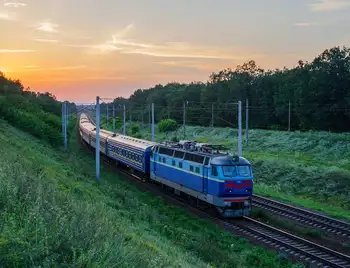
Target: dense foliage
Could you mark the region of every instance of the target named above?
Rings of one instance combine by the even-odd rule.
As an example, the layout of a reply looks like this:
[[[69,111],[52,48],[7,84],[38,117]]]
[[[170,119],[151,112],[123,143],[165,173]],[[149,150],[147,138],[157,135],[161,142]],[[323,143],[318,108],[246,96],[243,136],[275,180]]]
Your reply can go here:
[[[189,84],[171,83],[164,85],[158,85],[149,89],[137,89],[129,99],[118,98],[114,100],[116,104],[126,104],[133,117],[137,120],[148,119],[150,103],[155,103],[155,111],[156,123],[168,116],[180,123],[183,119],[183,106],[186,102],[186,124],[208,126],[212,125],[212,108],[214,112],[214,126],[237,126],[237,106],[232,103],[242,99],[244,109],[246,98],[249,102],[250,126],[256,128],[265,128],[288,129],[289,101],[291,105],[291,128],[302,130],[316,129],[321,130],[344,131],[350,130],[350,61],[350,49],[346,47],[334,47],[324,51],[311,62],[299,61],[295,68],[289,69],[264,70],[258,67],[254,61],[249,61],[233,70],[227,69],[211,74],[207,83],[195,82]]]
[[[19,80],[12,80],[7,78],[0,72],[0,116],[8,121],[13,125],[30,133],[33,135],[46,141],[53,145],[61,145],[63,139],[61,131],[62,127],[61,118],[61,109],[62,103],[58,102],[53,94],[47,93],[36,93],[24,88]],[[72,112],[75,105],[69,103]],[[69,124],[69,131],[73,125]]]
[[[175,120],[171,119],[165,119],[161,121],[160,121],[158,125],[158,129],[160,133],[166,133],[168,132],[177,130],[179,127],[178,123]]]

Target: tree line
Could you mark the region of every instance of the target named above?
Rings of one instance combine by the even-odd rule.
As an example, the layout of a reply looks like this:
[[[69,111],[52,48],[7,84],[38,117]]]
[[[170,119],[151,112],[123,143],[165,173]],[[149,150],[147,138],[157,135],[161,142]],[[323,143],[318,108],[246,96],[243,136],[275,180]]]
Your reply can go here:
[[[7,78],[0,71],[0,116],[14,126],[27,132],[41,139],[46,141],[52,145],[58,146],[63,144],[63,137],[61,131],[62,127],[61,114],[62,108],[62,103],[58,101],[55,96],[48,92],[42,93],[30,91],[30,88],[24,88],[20,80]],[[75,107],[74,103],[69,103],[71,110],[74,111]],[[74,124],[69,124],[70,131]]]
[[[315,130],[338,131],[350,131],[350,48],[337,46],[325,50],[310,62],[299,61],[295,67],[271,70],[265,70],[261,68],[252,60],[238,66],[233,70],[229,68],[210,75],[208,82],[193,82],[188,84],[174,82],[163,85],[159,84],[149,89],[138,89],[127,99],[119,97],[113,101],[117,106],[126,104],[128,111],[132,111],[132,115],[139,121],[141,116],[148,120],[148,110],[152,102],[156,108],[156,121],[169,117],[181,123],[183,119],[183,105],[186,104],[186,123],[194,125],[211,126],[212,112],[214,110],[214,120],[215,126],[226,126],[237,125],[237,105],[234,103],[241,99],[245,110],[245,100],[248,99],[249,119],[250,128],[281,129],[288,129],[289,113],[289,107],[291,107],[291,128],[298,130]],[[101,112],[105,112],[106,106],[102,105]],[[135,115],[133,111],[137,111]]]

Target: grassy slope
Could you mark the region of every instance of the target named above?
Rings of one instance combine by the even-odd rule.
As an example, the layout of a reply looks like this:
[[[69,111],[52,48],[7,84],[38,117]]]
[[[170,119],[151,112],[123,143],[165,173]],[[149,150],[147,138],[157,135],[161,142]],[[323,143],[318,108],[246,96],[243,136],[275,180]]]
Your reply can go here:
[[[94,159],[78,147],[76,137],[72,137],[69,145],[72,151],[68,153],[55,150],[29,135],[13,128],[0,119],[0,216],[0,266],[9,267],[23,267],[32,266],[51,267],[58,264],[62,267],[177,267],[207,267],[208,263],[216,267],[291,267],[290,263],[282,258],[277,258],[273,253],[265,251],[261,248],[253,247],[242,240],[225,233],[210,223],[193,218],[184,210],[166,205],[158,198],[141,191],[115,174],[101,168],[102,183],[96,184],[94,180]]]
[[[322,211],[330,215],[350,220],[350,135],[321,132],[313,132],[305,133],[258,130],[250,130],[249,135],[249,149],[244,143],[243,150],[243,155],[251,161],[254,166],[255,182],[255,193],[262,194]],[[237,132],[229,128],[215,128],[186,126],[186,138],[204,142],[208,141],[227,145],[232,148],[237,148]],[[141,130],[143,138],[152,139],[149,127]],[[166,135],[156,132],[156,140],[160,141],[166,139]],[[183,131],[181,128],[177,134],[178,138],[183,139]],[[175,137],[177,133],[169,133],[168,138]]]

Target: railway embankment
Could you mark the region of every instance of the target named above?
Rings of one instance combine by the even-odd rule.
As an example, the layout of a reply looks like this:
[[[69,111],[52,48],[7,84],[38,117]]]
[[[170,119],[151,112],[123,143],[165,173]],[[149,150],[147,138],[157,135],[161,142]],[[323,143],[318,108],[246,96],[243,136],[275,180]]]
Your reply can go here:
[[[257,246],[253,246],[244,240],[224,232],[212,223],[191,216],[186,210],[170,206],[151,194],[140,190],[115,173],[110,172],[102,167],[100,184],[95,182],[94,159],[79,148],[75,135],[71,136],[68,152],[52,147],[43,141],[13,127],[5,121],[0,120],[0,171],[0,265],[6,267],[54,266],[58,264],[63,267],[82,266],[111,267],[116,265],[120,267],[274,267],[292,267],[292,263],[283,256]]]

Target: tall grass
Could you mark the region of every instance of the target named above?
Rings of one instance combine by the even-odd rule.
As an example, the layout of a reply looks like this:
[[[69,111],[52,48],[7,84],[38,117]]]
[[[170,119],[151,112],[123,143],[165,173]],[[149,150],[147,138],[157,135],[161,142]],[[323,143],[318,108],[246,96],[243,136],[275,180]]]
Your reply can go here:
[[[289,261],[261,248],[252,246],[243,240],[222,231],[211,223],[191,217],[185,210],[169,206],[156,197],[141,191],[115,174],[102,169],[101,174],[102,181],[99,185],[94,182],[94,159],[84,151],[80,151],[76,138],[72,136],[69,145],[70,153],[57,150],[37,139],[10,126],[4,121],[0,120],[0,210],[0,266],[7,267],[172,267],[236,267],[293,267]]]

